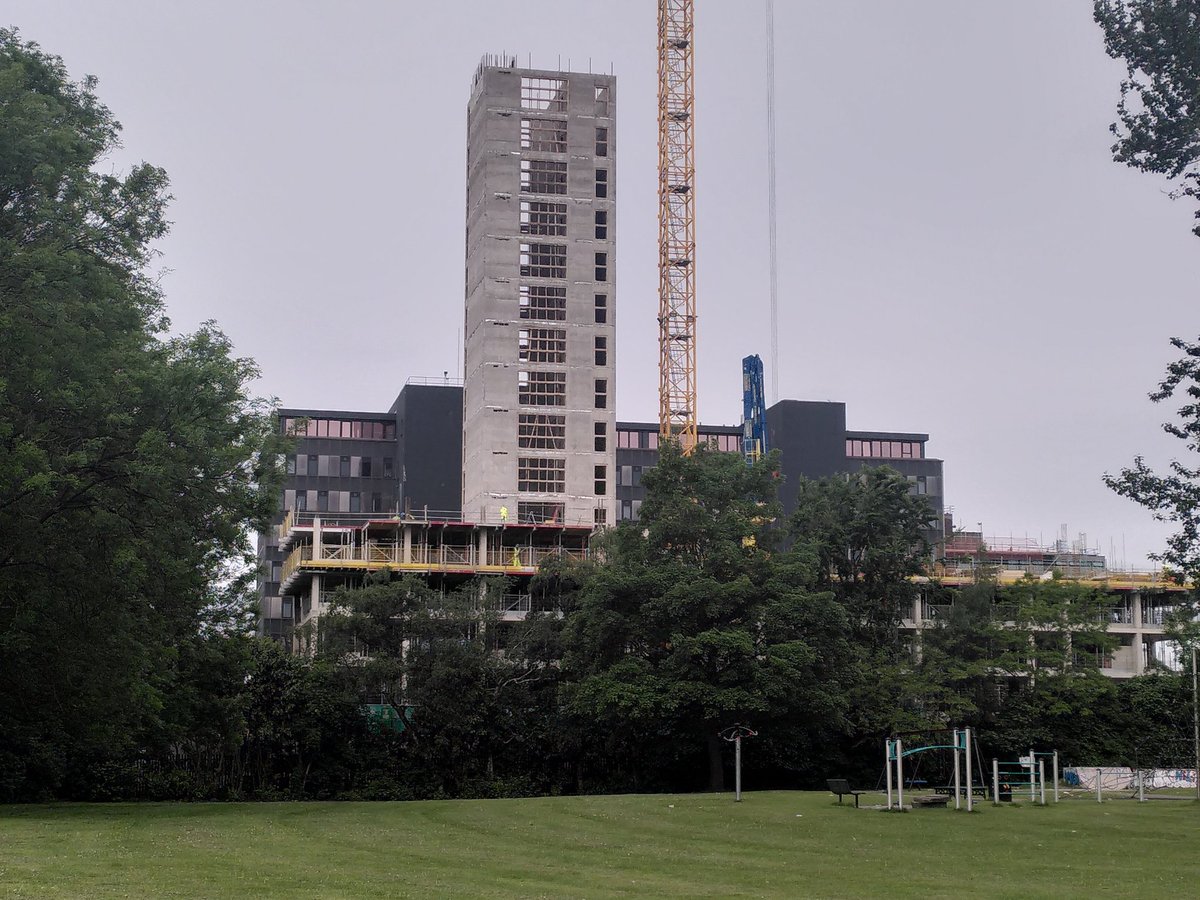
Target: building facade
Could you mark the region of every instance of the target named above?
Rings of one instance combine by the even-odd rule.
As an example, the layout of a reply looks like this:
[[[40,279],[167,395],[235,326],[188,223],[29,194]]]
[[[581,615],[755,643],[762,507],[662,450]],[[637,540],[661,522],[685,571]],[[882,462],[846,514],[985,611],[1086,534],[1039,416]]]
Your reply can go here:
[[[260,633],[288,642],[298,615],[295,598],[282,589],[286,553],[279,540],[279,527],[288,516],[340,517],[350,521],[390,517],[407,511],[427,517],[433,511],[458,518],[457,506],[461,491],[459,456],[462,401],[462,388],[445,382],[440,384],[407,383],[388,412],[301,409],[281,409],[278,413],[278,428],[295,439],[295,447],[285,460],[286,476],[277,514],[270,528],[258,535]]]
[[[783,400],[767,409],[768,446],[780,452],[780,469],[784,479],[779,495],[786,516],[795,512],[798,481],[802,478],[817,479],[856,472],[864,468],[887,465],[909,480],[911,493],[924,497],[930,506],[932,518],[925,538],[937,549],[943,541],[943,461],[926,456],[928,434],[855,431],[847,431],[845,404],[833,402]],[[619,521],[636,519],[646,494],[640,477],[658,461],[658,423],[621,422],[617,424],[617,517]],[[698,427],[699,440],[720,451],[741,452],[741,427],[702,425]]]
[[[485,60],[476,73],[468,111],[464,389],[462,449],[463,515],[478,522],[606,524],[614,520],[614,492],[616,252],[615,79],[611,76],[516,68],[509,60]]]

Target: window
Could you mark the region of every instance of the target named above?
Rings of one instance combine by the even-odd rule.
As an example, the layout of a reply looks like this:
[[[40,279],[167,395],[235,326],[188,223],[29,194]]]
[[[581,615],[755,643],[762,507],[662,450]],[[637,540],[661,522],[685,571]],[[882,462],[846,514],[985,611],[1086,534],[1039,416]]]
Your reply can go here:
[[[605,452],[607,447],[607,425],[603,422],[597,422],[594,426],[594,432],[595,436],[594,449],[597,452]]]
[[[521,119],[520,145],[522,149],[537,152],[563,153],[567,152],[567,129],[565,121],[550,119]]]
[[[317,511],[328,511],[329,507],[329,495],[328,491],[320,490],[317,493]]]
[[[393,477],[394,474],[393,469],[393,462],[392,458],[384,457],[382,465],[383,469],[383,477]]]
[[[525,524],[560,523],[564,521],[564,504],[551,502],[519,502],[517,509],[518,521]]]
[[[351,460],[350,456],[341,456],[339,466],[339,477],[350,477]]]
[[[594,87],[595,110],[595,115],[602,117],[608,117],[611,97],[611,93],[610,89],[607,85],[603,86],[598,85]]]
[[[595,281],[600,282],[606,282],[608,279],[608,256],[607,252],[597,252],[595,255]]]
[[[700,443],[709,445],[711,449],[723,452],[741,452],[741,436],[736,434],[724,434],[702,433],[697,436]]]
[[[523,371],[518,373],[518,399],[520,404],[526,406],[565,406],[566,390],[566,372],[555,372]]]
[[[561,329],[530,328],[518,331],[519,351],[519,361],[526,362],[566,364],[566,331]]]
[[[311,453],[307,458],[307,465],[306,474],[310,476],[314,476],[318,475],[319,469],[319,456]]]
[[[356,513],[362,511],[361,506],[361,492],[350,492],[349,497],[349,512]]]
[[[607,467],[603,465],[598,465],[594,467],[594,491],[596,496],[604,496],[607,492],[607,477],[606,475]]]
[[[631,501],[627,500],[620,501],[619,516],[619,520],[624,521],[628,521],[633,519],[633,517]]]
[[[529,414],[521,413],[518,418],[518,445],[520,449],[565,450],[565,416],[542,414]]]
[[[631,466],[631,486],[636,487],[641,485],[643,466]]]
[[[520,204],[520,233],[536,235],[566,236],[567,208],[565,203],[522,200]]]
[[[594,340],[594,364],[597,366],[607,366],[607,338],[602,336],[597,336]]]
[[[520,165],[521,169],[521,191],[526,193],[543,194],[567,194],[567,163],[563,161],[545,160],[522,160]]]
[[[607,169],[595,169],[595,198],[604,199],[608,197],[608,173]],[[565,181],[565,163],[564,165],[564,183]]]
[[[599,409],[603,409],[607,408],[607,379],[595,379],[595,408]]]
[[[293,455],[289,454],[286,459],[286,474],[291,475],[295,475],[297,471],[297,457]]]
[[[371,512],[382,512],[382,495],[378,492],[373,492],[371,495]]]
[[[557,244],[533,243],[521,243],[520,248],[520,275],[527,277],[566,279],[566,246]]]
[[[594,510],[594,520],[593,524],[596,526],[605,526],[607,523],[607,510],[603,507],[596,507]]]
[[[924,444],[919,441],[893,441],[858,439],[846,439],[846,456],[854,458],[878,458],[891,459],[910,458],[917,459],[924,458]]]
[[[600,324],[607,324],[607,294],[594,294],[595,323]]]
[[[544,285],[520,285],[519,293],[520,318],[525,319],[559,321],[566,320],[566,288],[562,286]]]
[[[284,420],[293,423],[305,422],[303,430],[298,423],[294,425],[296,434],[312,437],[323,437],[345,439],[351,438],[358,439],[395,440],[395,422],[350,420],[308,419],[306,420]]]
[[[638,446],[637,441],[637,432],[621,430],[618,433],[618,442],[617,447],[620,449],[635,448]]]
[[[518,490],[522,492],[551,493],[561,493],[565,491],[565,459],[559,458],[522,457],[518,459]]]
[[[372,475],[372,457],[362,457],[360,471],[362,477],[366,478]]]
[[[281,604],[281,614],[283,619],[291,619],[293,616],[293,600],[289,597],[283,597]]]
[[[608,213],[604,210],[597,210],[594,214],[595,238],[598,240],[607,240],[608,234]]]
[[[307,511],[308,507],[307,499],[308,501],[307,491],[297,491],[295,499],[295,511],[300,512]]]
[[[608,127],[597,127],[595,130],[595,156],[600,157],[608,157]]]
[[[522,77],[520,87],[521,108],[525,109],[549,112],[567,112],[567,81],[563,79]]]

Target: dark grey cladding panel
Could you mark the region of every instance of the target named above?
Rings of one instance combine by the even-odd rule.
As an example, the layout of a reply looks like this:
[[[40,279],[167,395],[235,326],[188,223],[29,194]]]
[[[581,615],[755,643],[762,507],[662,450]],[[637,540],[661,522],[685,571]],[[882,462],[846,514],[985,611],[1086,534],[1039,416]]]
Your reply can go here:
[[[392,408],[397,418],[399,450],[399,471],[402,482],[402,503],[412,510],[427,509],[440,512],[460,511],[462,499],[462,456],[463,392],[461,387],[455,386],[409,384],[401,391]]]

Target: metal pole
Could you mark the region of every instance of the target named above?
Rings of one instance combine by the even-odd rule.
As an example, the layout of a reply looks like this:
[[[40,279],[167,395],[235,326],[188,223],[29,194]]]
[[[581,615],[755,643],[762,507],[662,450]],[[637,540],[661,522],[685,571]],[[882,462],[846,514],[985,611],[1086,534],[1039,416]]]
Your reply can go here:
[[[954,784],[955,810],[961,809],[961,790],[960,767],[960,732],[956,729],[954,732]]]
[[[1029,749],[1029,775],[1030,797],[1031,802],[1036,802],[1036,779],[1035,754],[1033,748]]]
[[[1192,652],[1192,661],[1194,737],[1194,746],[1196,770],[1196,792],[1197,800],[1200,801],[1200,690],[1198,690],[1197,671],[1197,647],[1193,643]]]
[[[903,747],[902,740],[897,739],[895,743],[896,755],[896,768],[897,786],[898,808],[903,811]]]
[[[735,736],[734,740],[735,748],[735,802],[741,802],[741,741],[740,736]]]
[[[1043,759],[1038,759],[1038,770],[1040,786],[1040,802],[1043,807],[1046,805],[1045,786],[1045,768]]]
[[[887,797],[887,809],[890,810],[894,807],[892,803],[893,783],[892,750],[893,742],[889,739],[885,739],[885,763],[886,775]]]
[[[968,813],[973,811],[972,765],[972,746],[971,729],[966,727],[965,731],[966,741],[965,739],[966,760],[966,806]]]
[[[1137,773],[1138,787],[1138,796],[1139,802],[1145,802],[1144,789],[1144,772],[1139,768]]]
[[[1059,761],[1058,752],[1056,749],[1053,753],[1053,788],[1054,802],[1059,803]]]
[[[1096,769],[1096,788],[1097,802],[1103,802],[1102,797],[1102,770],[1099,768]]]
[[[994,758],[993,761],[993,803],[998,805],[1000,801],[998,792],[999,778],[999,773],[998,760]]]

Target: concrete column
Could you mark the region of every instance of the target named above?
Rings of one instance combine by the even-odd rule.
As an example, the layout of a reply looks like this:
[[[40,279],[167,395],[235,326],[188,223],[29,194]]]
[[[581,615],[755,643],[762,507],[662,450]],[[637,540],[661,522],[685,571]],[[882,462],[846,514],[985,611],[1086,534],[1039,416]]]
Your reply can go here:
[[[403,527],[403,545],[401,562],[405,563],[412,563],[412,526],[406,524]]]
[[[313,561],[323,559],[322,533],[320,516],[315,516],[313,522]]]
[[[1135,656],[1134,663],[1134,675],[1142,675],[1145,671],[1145,658],[1146,654],[1143,633],[1143,597],[1140,591],[1131,592],[1133,608],[1133,622],[1135,630],[1133,640],[1133,647]]]
[[[475,562],[475,565],[486,565],[488,561],[487,553],[488,533],[486,529],[480,528],[478,533],[477,550],[478,557]]]

